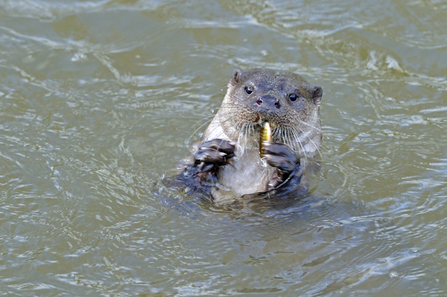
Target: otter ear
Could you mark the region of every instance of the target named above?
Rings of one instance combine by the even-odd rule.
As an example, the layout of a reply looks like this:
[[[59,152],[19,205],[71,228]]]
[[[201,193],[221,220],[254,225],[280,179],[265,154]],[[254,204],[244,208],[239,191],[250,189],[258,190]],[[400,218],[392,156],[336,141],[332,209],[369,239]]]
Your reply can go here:
[[[319,105],[320,104],[323,92],[322,88],[318,86],[312,86],[311,89],[311,96],[315,104]]]
[[[233,73],[232,79],[230,80],[230,84],[234,86],[235,85],[241,80],[242,75],[242,71],[238,69],[235,69]]]

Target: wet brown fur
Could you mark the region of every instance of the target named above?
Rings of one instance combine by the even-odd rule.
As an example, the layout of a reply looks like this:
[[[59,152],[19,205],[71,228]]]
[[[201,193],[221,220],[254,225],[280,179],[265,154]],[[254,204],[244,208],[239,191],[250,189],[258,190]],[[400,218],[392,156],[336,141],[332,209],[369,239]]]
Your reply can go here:
[[[321,141],[321,129],[319,109],[322,93],[322,89],[317,86],[312,86],[302,77],[293,73],[277,71],[266,69],[254,69],[244,72],[236,69],[228,85],[228,89],[221,106],[216,115],[204,133],[202,140],[204,142],[215,139],[222,139],[236,143],[235,155],[227,165],[220,166],[216,174],[220,192],[229,191],[241,195],[267,191],[278,185],[271,185],[271,180],[280,179],[280,173],[277,168],[268,165],[261,158],[259,151],[260,127],[266,120],[272,125],[272,142],[286,144],[299,160],[299,172],[294,174],[301,175],[304,171],[308,160],[312,159],[318,154]],[[266,110],[258,109],[259,101],[262,96],[270,96],[276,100],[279,107]],[[297,94],[296,100],[290,100],[290,94]],[[249,85],[253,91],[250,95],[246,89]],[[218,192],[214,191],[213,196],[220,196]]]

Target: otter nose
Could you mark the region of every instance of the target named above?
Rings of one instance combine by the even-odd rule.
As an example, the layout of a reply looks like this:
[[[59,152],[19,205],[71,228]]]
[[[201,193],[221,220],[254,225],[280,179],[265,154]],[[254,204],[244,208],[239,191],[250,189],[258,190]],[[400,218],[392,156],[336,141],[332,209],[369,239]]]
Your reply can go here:
[[[279,99],[271,95],[265,95],[258,97],[258,98],[255,103],[256,105],[261,107],[261,106],[268,109],[275,108],[279,109],[281,107],[281,103]]]

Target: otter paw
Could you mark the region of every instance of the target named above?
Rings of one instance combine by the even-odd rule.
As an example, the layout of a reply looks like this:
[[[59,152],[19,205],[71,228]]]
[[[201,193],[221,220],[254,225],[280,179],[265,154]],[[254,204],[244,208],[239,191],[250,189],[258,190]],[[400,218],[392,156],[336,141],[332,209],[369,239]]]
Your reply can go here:
[[[264,150],[263,148],[264,158],[268,164],[279,169],[283,173],[286,175],[292,173],[296,166],[299,165],[299,159],[294,153],[287,145],[283,144],[264,141]]]
[[[204,163],[206,164],[223,165],[227,164],[230,158],[234,157],[235,143],[228,141],[220,139],[215,139],[205,142],[200,145],[199,149],[195,155],[196,164],[200,164]]]

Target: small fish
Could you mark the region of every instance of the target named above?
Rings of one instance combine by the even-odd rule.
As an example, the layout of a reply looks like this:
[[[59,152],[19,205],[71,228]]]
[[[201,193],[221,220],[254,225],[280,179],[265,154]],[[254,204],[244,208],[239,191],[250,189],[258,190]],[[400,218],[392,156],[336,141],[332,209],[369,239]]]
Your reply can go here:
[[[264,125],[264,126],[261,127],[260,138],[260,154],[262,158],[264,155],[264,146],[263,142],[266,141],[271,141],[271,137],[272,131],[270,124],[266,121]]]

